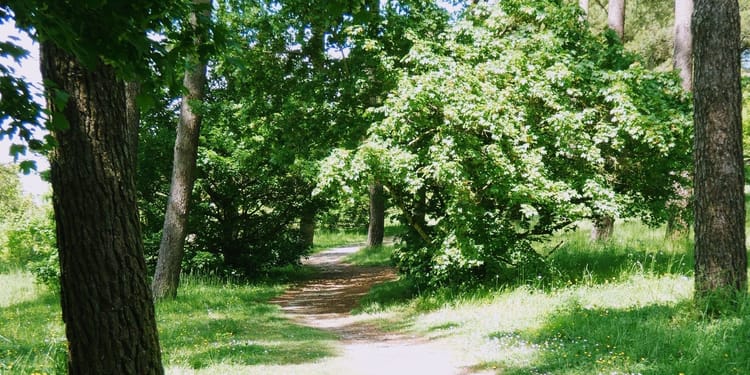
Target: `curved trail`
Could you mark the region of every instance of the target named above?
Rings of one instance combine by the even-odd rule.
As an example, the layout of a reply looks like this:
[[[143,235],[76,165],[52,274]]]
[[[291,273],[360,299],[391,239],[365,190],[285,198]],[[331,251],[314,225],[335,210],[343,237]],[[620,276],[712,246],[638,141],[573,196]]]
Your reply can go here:
[[[359,250],[358,246],[331,249],[311,256],[304,263],[320,269],[315,278],[291,288],[283,295],[273,300],[292,319],[304,325],[332,331],[340,338],[340,356],[330,359],[326,367],[336,369],[336,374],[357,375],[377,374],[396,375],[458,375],[471,374],[466,364],[459,363],[454,354],[447,348],[421,337],[385,332],[373,325],[356,318],[349,313],[373,285],[398,278],[393,269],[388,267],[360,267],[343,263],[343,257]]]

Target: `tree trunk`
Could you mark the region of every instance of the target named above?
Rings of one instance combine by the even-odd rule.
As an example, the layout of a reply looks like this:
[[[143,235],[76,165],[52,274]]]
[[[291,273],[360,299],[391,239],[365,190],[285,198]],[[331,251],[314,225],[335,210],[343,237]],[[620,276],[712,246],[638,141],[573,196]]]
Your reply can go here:
[[[613,233],[615,219],[611,216],[602,216],[594,219],[593,223],[593,227],[591,233],[591,239],[595,241],[602,241],[610,239]]]
[[[183,82],[186,92],[182,99],[174,151],[170,190],[165,215],[163,230],[152,288],[156,299],[176,297],[180,274],[186,236],[191,194],[194,186],[198,143],[202,116],[193,109],[193,102],[202,101],[206,82],[206,59],[196,53],[190,61],[190,67],[186,70]],[[203,31],[195,29],[194,44],[199,47],[204,41]],[[191,24],[193,28],[201,27],[195,9],[191,15]],[[210,0],[194,0],[193,3],[196,7],[210,7]],[[201,17],[208,17],[210,10],[206,9]]]
[[[302,210],[302,214],[300,220],[300,240],[303,245],[308,248],[312,247],[314,243],[315,223],[315,218],[317,211],[315,205],[310,202],[305,205]]]
[[[608,26],[618,35],[621,40],[624,40],[624,32],[625,10],[625,0],[609,0],[608,7]]]
[[[745,292],[747,282],[747,256],[745,244],[745,226],[744,173],[742,141],[740,67],[740,20],[737,0],[696,0],[692,21],[694,64],[694,121],[695,125],[694,148],[695,230],[695,297],[700,300],[716,292],[722,293]],[[715,299],[707,299],[710,309],[714,308]]]
[[[50,42],[42,42],[41,47],[41,68],[44,79],[70,95],[64,105],[48,97],[48,108],[57,116],[64,115],[70,125],[65,129],[53,129],[52,133],[58,143],[50,156],[53,203],[57,226],[57,245],[59,250],[61,274],[61,305],[68,343],[68,374],[163,374],[152,296],[148,286],[136,200],[135,175],[137,136],[138,130],[128,118],[124,84],[117,80],[114,69],[101,63],[94,67],[86,68],[75,58]]]
[[[682,237],[686,237],[689,233],[689,229],[690,225],[687,217],[690,207],[690,199],[693,193],[691,188],[687,187],[677,181],[673,187],[675,191],[677,198],[667,201],[667,212],[668,216],[666,230],[665,234],[667,239],[673,239]]]
[[[681,80],[683,89],[689,92],[692,91],[692,46],[691,19],[693,8],[693,0],[675,0],[674,48],[673,63],[673,69],[678,70]],[[678,198],[667,202],[668,222],[667,220],[666,235],[667,238],[674,238],[687,236],[689,232],[689,222],[686,215],[692,193],[692,189],[676,182],[674,188]]]
[[[579,5],[585,15],[588,16],[589,8],[589,0],[579,0]]]
[[[682,87],[688,92],[692,91],[692,47],[691,18],[693,10],[693,0],[675,0],[674,49],[674,69],[679,71],[680,76],[682,83]]]
[[[385,198],[383,185],[378,182],[369,185],[369,222],[367,242],[367,246],[379,246],[383,244],[385,213]]]

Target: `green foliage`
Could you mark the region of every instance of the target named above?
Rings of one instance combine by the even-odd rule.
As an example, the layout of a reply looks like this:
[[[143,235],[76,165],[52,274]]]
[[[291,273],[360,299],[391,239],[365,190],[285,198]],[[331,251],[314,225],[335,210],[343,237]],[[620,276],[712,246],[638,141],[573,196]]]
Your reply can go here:
[[[384,118],[372,128],[368,140],[354,153],[338,151],[326,161],[321,187],[345,186],[375,178],[384,184],[402,211],[402,221],[412,229],[394,256],[401,271],[419,284],[469,283],[498,277],[503,283],[546,266],[530,245],[581,218],[607,215],[624,217],[638,216],[655,223],[662,220],[664,203],[673,196],[672,184],[680,180],[679,172],[689,169],[691,135],[689,98],[682,92],[675,75],[650,72],[624,50],[612,33],[592,34],[575,6],[542,0],[529,2],[504,1],[494,6],[476,6],[438,42],[418,41],[407,58],[412,66],[380,110]]]
[[[32,211],[25,217],[6,227],[4,233],[4,240],[0,245],[4,250],[4,257],[7,262],[18,265],[31,271],[37,277],[37,281],[47,285],[56,290],[59,285],[59,271],[58,254],[55,241],[55,226],[51,208],[46,206]]]
[[[43,148],[43,142],[34,137],[34,131],[41,126],[40,116],[43,108],[34,100],[32,86],[17,75],[12,66],[0,64],[0,140],[10,139],[13,143],[10,148],[11,154],[16,159],[25,154],[28,148],[39,151]],[[11,60],[20,65],[23,60],[28,57],[28,51],[17,44],[16,37],[9,36],[0,39],[0,58]],[[0,5],[0,26],[10,21],[12,17],[12,13],[6,5]],[[35,162],[28,160],[23,160],[20,166],[27,173],[36,167]]]
[[[3,266],[0,269],[25,269],[33,272],[37,277],[37,281],[50,286],[55,290],[58,285],[59,269],[55,239],[55,226],[51,206],[47,204],[36,206],[29,197],[23,195],[16,169],[12,166],[0,166],[0,210],[6,214],[0,219],[0,262]]]
[[[0,211],[3,215],[0,219],[0,226],[8,225],[18,220],[25,215],[27,211],[32,207],[32,203],[28,198],[23,196],[20,180],[17,174],[17,168],[13,165],[0,165]]]
[[[276,266],[295,263],[309,250],[300,241],[298,222],[303,213],[313,208],[321,213],[331,204],[333,211],[321,214],[330,226],[345,221],[351,226],[363,223],[361,199],[355,203],[325,195],[311,196],[318,169],[317,160],[323,158],[333,146],[353,143],[363,137],[372,119],[365,108],[381,103],[388,89],[394,85],[396,74],[390,70],[411,47],[407,31],[426,30],[445,23],[446,17],[433,3],[420,1],[356,4],[348,2],[283,2],[276,4],[249,2],[219,1],[215,13],[214,36],[220,40],[212,51],[212,80],[206,100],[200,109],[206,125],[201,135],[197,178],[184,266],[186,270],[233,272],[254,275]],[[159,242],[164,202],[168,189],[171,143],[174,138],[175,108],[169,105],[175,96],[174,90],[164,89],[155,95],[159,108],[144,115],[141,138],[139,189],[147,257],[153,263]],[[160,85],[167,88],[172,80],[162,75]],[[351,212],[358,212],[359,217],[340,217]],[[340,57],[332,51],[345,51]]]

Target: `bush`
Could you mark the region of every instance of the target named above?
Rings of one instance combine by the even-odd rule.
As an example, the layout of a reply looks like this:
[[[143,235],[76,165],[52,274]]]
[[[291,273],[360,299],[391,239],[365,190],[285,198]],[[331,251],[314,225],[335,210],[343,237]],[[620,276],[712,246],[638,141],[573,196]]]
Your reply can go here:
[[[418,41],[407,58],[412,65],[379,111],[385,118],[373,126],[369,138],[355,152],[337,151],[324,166],[337,166],[349,184],[380,180],[401,212],[401,221],[411,229],[395,257],[400,270],[419,283],[439,285],[521,277],[545,265],[530,246],[580,219],[606,215],[614,217],[639,217],[655,224],[664,218],[665,203],[674,196],[673,185],[682,181],[681,172],[690,169],[691,137],[690,102],[675,75],[647,71],[635,56],[625,52],[618,38],[611,31],[594,35],[575,4],[550,0],[509,0],[474,7],[438,42]]]
[[[51,208],[48,204],[41,207],[33,207],[23,216],[12,221],[6,222],[0,238],[0,246],[3,250],[2,255],[4,261],[17,267],[27,269],[35,275],[38,282],[49,286],[53,290],[57,290],[59,286],[59,266],[55,235],[55,225]]]

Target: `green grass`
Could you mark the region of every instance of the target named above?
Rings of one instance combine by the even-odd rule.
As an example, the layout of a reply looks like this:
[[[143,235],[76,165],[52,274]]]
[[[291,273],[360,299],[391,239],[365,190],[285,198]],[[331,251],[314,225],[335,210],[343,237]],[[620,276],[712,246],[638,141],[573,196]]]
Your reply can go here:
[[[750,368],[750,298],[743,299],[739,311],[715,318],[706,317],[700,306],[693,305],[692,246],[690,240],[666,241],[662,230],[655,230],[636,223],[626,223],[616,226],[614,239],[600,244],[591,244],[588,239],[588,228],[554,237],[538,250],[545,253],[554,250],[548,259],[553,270],[528,283],[500,286],[490,285],[470,291],[440,290],[427,292],[418,290],[403,280],[387,283],[374,288],[363,303],[361,313],[373,315],[386,330],[409,331],[445,343],[478,369],[488,369],[502,374],[741,374]]]
[[[178,300],[157,303],[156,309],[164,366],[171,372],[194,371],[225,373],[232,367],[287,365],[311,363],[335,355],[335,337],[328,332],[299,325],[285,318],[276,306],[267,302],[285,289],[282,284],[241,284],[220,282],[213,278],[188,276],[183,278]],[[0,298],[0,374],[65,373],[65,341],[59,306],[59,296],[33,284],[33,276],[26,274],[0,275],[3,288]]]
[[[366,247],[357,252],[347,256],[343,261],[359,266],[388,266],[392,265],[391,258],[394,249],[394,245],[382,245],[380,246]]]
[[[66,352],[64,332],[61,320],[58,296],[42,287],[35,285],[33,275],[16,271],[9,274],[0,275],[0,323],[0,370],[0,374],[64,373]]]
[[[313,253],[322,251],[331,248],[349,245],[361,244],[364,245],[367,240],[367,228],[352,229],[322,230],[316,231],[314,239]],[[404,228],[397,225],[387,225],[385,228],[385,237],[393,237],[403,232]]]
[[[324,331],[295,324],[282,316],[278,307],[268,304],[268,300],[282,292],[284,287],[277,285],[243,285],[223,284],[205,280],[188,279],[183,283],[180,297],[174,301],[167,301],[157,304],[157,316],[164,361],[166,367],[202,369],[220,365],[268,365],[305,363],[334,355],[333,334]]]
[[[403,279],[377,286],[364,298],[359,319],[370,320],[387,330],[421,335],[454,351],[456,355],[475,368],[503,374],[559,374],[568,375],[601,374],[743,374],[750,366],[750,298],[743,299],[737,312],[711,317],[693,303],[692,244],[689,240],[665,241],[663,232],[634,223],[620,223],[612,240],[597,245],[588,241],[588,228],[555,236],[536,250],[549,255],[550,271],[511,285],[489,285],[471,290],[421,290]],[[270,282],[250,284],[192,276],[184,279],[178,300],[158,303],[157,316],[165,366],[170,373],[222,374],[253,374],[286,373],[324,374],[337,373],[337,342],[330,333],[296,324],[284,318],[278,309],[266,302],[283,291],[284,285]],[[64,369],[65,346],[57,295],[33,284],[33,277],[19,271],[0,276],[0,374],[61,373]],[[386,246],[352,255],[351,262],[363,265],[383,265],[393,248]],[[294,279],[298,269],[283,270],[286,279]],[[342,236],[340,242],[329,246],[346,245],[351,237]]]
[[[313,253],[315,253],[328,249],[341,246],[359,244],[365,244],[367,237],[366,229],[340,229],[338,230],[319,230],[315,233],[313,249]]]

